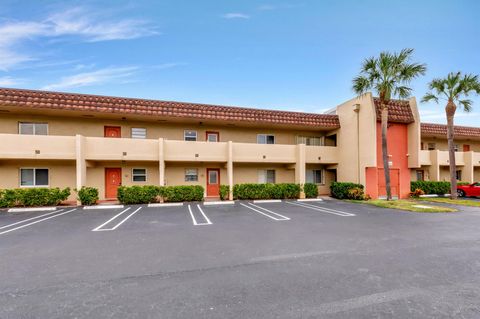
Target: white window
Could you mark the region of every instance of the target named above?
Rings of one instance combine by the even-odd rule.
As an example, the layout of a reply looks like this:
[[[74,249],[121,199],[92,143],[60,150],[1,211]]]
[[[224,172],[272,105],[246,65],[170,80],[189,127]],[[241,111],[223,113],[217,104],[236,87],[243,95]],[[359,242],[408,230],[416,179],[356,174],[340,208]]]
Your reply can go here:
[[[131,138],[138,139],[146,139],[146,128],[132,128],[131,131]]]
[[[454,144],[454,151],[457,152],[459,151],[459,145],[458,144]]]
[[[42,186],[47,187],[49,184],[49,170],[44,168],[20,168],[20,187],[29,187]]]
[[[132,181],[135,182],[146,182],[147,180],[147,170],[143,168],[133,168],[132,171]]]
[[[207,142],[218,142],[219,140],[219,133],[217,132],[208,132],[206,133],[207,137]]]
[[[19,125],[19,134],[30,135],[48,135],[48,124],[46,123],[40,123],[24,122],[20,122]]]
[[[311,170],[306,170],[306,181],[307,183],[324,184],[323,177],[323,171],[320,169],[315,169]]]
[[[275,170],[259,170],[258,173],[258,182],[261,183],[275,183]]]
[[[198,169],[185,169],[185,181],[198,181]]]
[[[436,143],[428,143],[428,150],[435,150],[436,148]]]
[[[322,137],[304,136],[297,136],[296,139],[296,144],[302,144],[316,146],[323,146],[324,144],[323,140],[325,139]]]
[[[187,130],[185,130],[184,133],[184,140],[187,141],[197,141],[197,131]]]
[[[257,143],[260,144],[275,144],[275,137],[274,135],[264,134],[258,134],[257,137]]]

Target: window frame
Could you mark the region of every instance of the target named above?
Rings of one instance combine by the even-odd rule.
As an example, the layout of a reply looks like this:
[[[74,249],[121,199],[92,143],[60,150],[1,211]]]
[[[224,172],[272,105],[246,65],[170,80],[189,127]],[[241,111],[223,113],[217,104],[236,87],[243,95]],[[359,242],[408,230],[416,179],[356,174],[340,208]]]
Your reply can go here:
[[[187,182],[198,182],[199,178],[198,172],[199,172],[198,168],[185,168],[184,171],[184,181]],[[196,179],[193,180],[187,179],[187,176],[196,176]],[[186,172],[190,170],[195,171],[195,175],[189,174]]]
[[[48,136],[49,134],[49,126],[48,122],[25,122],[19,121],[18,124],[18,134],[21,135],[31,135]],[[31,124],[33,125],[33,129],[32,134],[25,134],[21,133],[21,128],[22,124]],[[36,134],[36,126],[38,125],[45,125],[46,127],[46,134]]]
[[[130,129],[131,135],[129,136],[133,139],[147,139],[147,128],[143,127],[131,127],[131,131]],[[144,137],[134,137],[133,131],[135,130],[143,130],[144,132]]]
[[[19,183],[18,183],[20,188],[35,188],[50,187],[50,169],[46,167],[20,167],[18,172],[19,176]],[[33,185],[22,185],[22,170],[33,170]],[[46,170],[47,172],[47,184],[45,185],[36,185],[36,170]]]
[[[198,141],[198,134],[197,130],[184,130],[184,141]],[[187,132],[195,132],[195,140],[187,140]]]
[[[257,174],[258,182],[259,183],[265,183],[276,184],[276,170],[274,169],[259,169]],[[268,179],[268,171],[273,172],[273,182],[269,182]],[[260,177],[260,173],[264,175],[263,176],[261,179]]]
[[[456,170],[455,174],[456,174],[455,176],[457,180],[457,181],[461,181],[462,179],[462,170]],[[458,178],[459,177],[461,178]]]
[[[271,145],[276,144],[276,138],[274,134],[263,133],[261,134],[257,134],[257,144],[267,145]],[[260,143],[259,140],[260,137],[264,137],[265,141],[265,143]],[[272,137],[273,139],[273,143],[268,143],[268,137]]]
[[[143,183],[148,181],[148,170],[147,168],[135,167],[136,168],[132,168],[131,173],[131,177],[132,175],[131,181],[134,183]],[[145,178],[145,180],[143,181],[135,181],[134,178],[136,176],[144,176]],[[143,170],[146,172],[143,174],[136,174],[135,175],[134,170]]]
[[[325,185],[325,170],[321,168],[319,169],[307,169],[306,172],[309,171],[313,172],[312,173],[313,181],[311,182],[307,181],[307,176],[305,176],[305,181],[308,183],[312,183],[318,185]],[[320,172],[320,182],[316,182],[315,179],[316,175],[315,172],[318,172],[316,171]]]
[[[436,150],[436,143],[432,143],[434,142],[430,143],[430,142],[428,143],[427,144],[427,150],[431,151],[432,150]]]

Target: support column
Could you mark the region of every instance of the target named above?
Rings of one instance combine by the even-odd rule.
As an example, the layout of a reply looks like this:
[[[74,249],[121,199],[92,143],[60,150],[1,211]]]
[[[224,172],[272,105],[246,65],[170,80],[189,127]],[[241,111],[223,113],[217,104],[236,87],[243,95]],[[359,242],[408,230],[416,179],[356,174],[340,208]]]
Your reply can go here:
[[[432,150],[431,152],[430,150],[431,165],[429,171],[429,177],[431,181],[439,181],[440,179],[440,174],[439,155],[439,150]]]
[[[158,146],[159,152],[159,157],[158,155],[159,161],[159,186],[164,186],[165,184],[165,169],[164,150],[164,140],[163,138],[159,138],[159,148]]]
[[[296,157],[295,172],[295,183],[300,184],[302,188],[302,190],[300,194],[300,198],[305,198],[305,194],[303,190],[303,185],[305,184],[306,168],[306,164],[305,151],[306,147],[305,144],[298,144],[297,147],[296,151],[297,151]]]
[[[228,141],[227,148],[228,146],[227,152],[227,156],[228,160],[227,161],[227,171],[229,190],[228,200],[233,200],[233,145],[232,141]]]
[[[463,171],[462,181],[468,182],[470,183],[474,183],[474,161],[473,157],[474,157],[474,151],[464,152],[464,159],[465,165]]]
[[[76,151],[76,189],[79,190],[84,186],[86,186],[86,171],[85,148],[85,137],[77,134],[75,137]],[[80,203],[77,199],[77,204],[80,205]]]

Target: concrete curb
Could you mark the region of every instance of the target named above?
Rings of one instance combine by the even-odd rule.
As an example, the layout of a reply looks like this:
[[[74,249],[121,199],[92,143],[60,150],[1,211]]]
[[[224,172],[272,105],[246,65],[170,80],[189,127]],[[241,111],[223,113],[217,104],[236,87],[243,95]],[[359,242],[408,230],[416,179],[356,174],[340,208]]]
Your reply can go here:
[[[92,206],[84,206],[83,209],[86,210],[106,209],[119,209],[124,208],[124,205],[96,205]]]
[[[55,207],[34,207],[32,208],[12,208],[8,209],[8,212],[13,212],[11,213],[18,212],[28,212],[47,211],[54,211],[58,209]]]
[[[279,203],[283,201],[279,199],[274,199],[272,200],[253,200],[253,203]]]
[[[323,199],[319,198],[309,198],[307,199],[298,199],[295,201],[300,202],[310,202],[319,201],[323,201]]]
[[[209,202],[204,202],[203,204],[204,206],[217,205],[232,205],[236,202],[232,201],[213,201]]]
[[[182,202],[178,202],[180,203],[151,203],[146,206],[148,207],[171,207],[182,206],[185,204]]]

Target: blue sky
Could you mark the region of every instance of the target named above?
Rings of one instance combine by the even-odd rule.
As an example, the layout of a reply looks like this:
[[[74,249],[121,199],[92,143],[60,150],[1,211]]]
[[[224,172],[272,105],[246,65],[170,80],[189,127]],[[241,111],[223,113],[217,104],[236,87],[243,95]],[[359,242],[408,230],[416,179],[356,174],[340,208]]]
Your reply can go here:
[[[358,72],[362,60],[385,50],[395,51],[406,47],[415,48],[415,61],[428,64],[427,75],[411,83],[418,101],[426,91],[426,85],[433,78],[458,70],[480,75],[480,2],[463,0],[385,1],[370,0],[358,1],[324,0],[274,1],[233,0],[171,1],[21,1],[3,0],[0,4],[0,86],[196,102],[313,112],[322,112],[354,96],[351,90],[351,80]],[[445,123],[443,105],[420,104],[422,121]],[[474,98],[474,111],[469,114],[457,113],[456,124],[480,126],[480,98]]]

